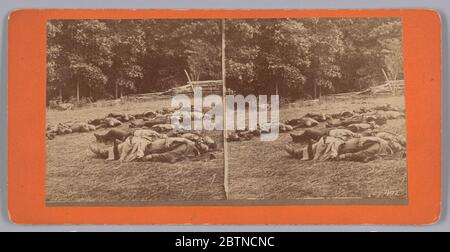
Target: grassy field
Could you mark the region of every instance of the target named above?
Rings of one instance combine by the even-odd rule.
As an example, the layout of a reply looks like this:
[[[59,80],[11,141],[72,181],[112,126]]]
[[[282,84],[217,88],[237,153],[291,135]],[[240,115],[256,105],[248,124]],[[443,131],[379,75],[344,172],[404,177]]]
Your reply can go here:
[[[222,151],[215,152],[216,159],[202,158],[172,164],[155,162],[134,162],[106,161],[102,159],[95,158],[88,148],[89,144],[96,140],[92,133],[76,133],[59,136],[46,142],[46,157],[47,161],[46,178],[46,196],[47,203],[63,204],[67,203],[72,204],[96,203],[117,204],[124,202],[175,201],[221,200],[225,198],[223,183],[224,179],[223,132],[209,132],[221,145]],[[112,112],[121,112],[138,113],[151,110],[156,110],[170,105],[170,100],[158,100],[156,101],[120,104],[115,106],[84,108],[66,111],[47,110],[47,122],[52,124],[62,122],[79,120],[84,121],[94,118],[101,118]],[[104,129],[95,131],[102,134],[108,130]],[[128,124],[118,127],[127,128]]]
[[[290,157],[284,150],[284,146],[292,141],[288,133],[284,133],[274,142],[261,142],[256,138],[249,141],[228,143],[229,195],[229,199],[236,200],[250,199],[255,200],[292,200],[318,198],[395,199],[407,199],[407,175],[406,158],[392,157],[388,159],[380,159],[365,163],[344,161],[338,162],[327,162],[301,161]],[[369,108],[379,105],[390,104],[404,108],[404,97],[384,97],[382,98],[369,98],[346,100],[333,100],[323,101],[312,106],[306,106],[301,102],[294,103],[280,109],[280,121],[300,117],[309,112],[335,113],[347,110],[351,111],[363,107]],[[384,130],[406,136],[405,119],[389,120],[387,124],[382,126]]]
[[[172,164],[152,162],[131,162],[107,161],[95,158],[87,147],[96,139],[91,133],[75,133],[56,137],[46,142],[46,154],[47,162],[46,177],[47,203],[62,204],[126,204],[130,202],[139,202],[218,201],[226,199],[223,182],[224,176],[224,152],[220,151],[215,153],[216,159],[201,158]],[[229,199],[234,200],[256,199],[271,200],[292,200],[314,198],[324,198],[407,199],[407,176],[406,159],[397,157],[365,163],[347,162],[326,162],[300,161],[289,157],[283,147],[292,140],[286,132],[273,142],[260,142],[258,138],[248,141],[228,143]],[[70,121],[84,121],[95,118],[101,118],[112,112],[120,112],[137,113],[156,110],[170,105],[170,100],[156,100],[156,101],[120,103],[113,106],[101,106],[64,111],[47,110],[47,123],[52,124]],[[323,101],[313,106],[306,106],[301,101],[281,108],[280,113],[281,120],[299,117],[308,112],[334,113],[388,103],[395,106],[404,107],[404,97],[390,97],[352,100],[333,100]],[[382,128],[405,136],[405,119],[389,120]],[[218,142],[223,142],[221,131],[209,132]],[[102,133],[107,131],[103,129],[96,132]]]

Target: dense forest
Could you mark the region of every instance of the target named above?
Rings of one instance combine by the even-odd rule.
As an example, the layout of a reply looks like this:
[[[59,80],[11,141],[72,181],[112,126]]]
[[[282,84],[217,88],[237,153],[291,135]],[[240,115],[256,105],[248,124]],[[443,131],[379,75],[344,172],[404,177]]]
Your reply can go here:
[[[240,94],[272,94],[277,93],[286,98],[316,98],[325,94],[355,91],[380,84],[385,80],[384,71],[389,79],[403,79],[402,35],[401,20],[397,18],[374,18],[328,19],[309,18],[305,19],[266,19],[226,20],[225,31],[226,81],[227,87]],[[123,95],[163,91],[176,86],[185,85],[187,81],[185,70],[195,80],[221,80],[222,20],[150,20],[52,20],[47,23],[47,98],[67,100],[88,99],[92,101],[99,99],[119,98]]]

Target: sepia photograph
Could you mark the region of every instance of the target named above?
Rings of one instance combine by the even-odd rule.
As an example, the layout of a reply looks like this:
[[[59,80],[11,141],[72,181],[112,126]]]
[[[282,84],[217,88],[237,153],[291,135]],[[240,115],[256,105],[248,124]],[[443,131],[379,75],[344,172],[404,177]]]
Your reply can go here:
[[[46,188],[46,205],[51,206],[88,205],[154,205],[189,204],[224,205],[271,204],[406,204],[408,199],[406,148],[406,124],[403,67],[402,19],[394,17],[374,18],[293,18],[271,19],[170,19],[102,20],[51,20],[47,21]]]
[[[260,141],[259,136],[271,130],[261,126],[236,130],[227,130],[227,167],[229,174],[229,200],[262,201],[295,204],[326,204],[330,203],[345,204],[406,204],[407,200],[406,128],[403,71],[402,22],[400,18],[307,18],[303,19],[267,19],[227,20],[226,85],[233,93],[278,96],[278,137],[272,141]],[[249,106],[246,115],[251,118]],[[276,109],[269,104],[269,110]]]
[[[175,127],[171,119],[178,107],[172,105],[174,96],[181,95],[193,100],[193,87],[202,87],[204,95],[222,96],[221,53],[221,20],[197,20],[179,19],[175,20],[147,19],[143,20],[51,20],[47,22],[47,76],[46,187],[46,202],[48,206],[82,205],[170,204],[174,202],[218,201],[226,199],[224,184],[224,158],[223,131]],[[188,106],[192,119],[201,118],[211,107],[197,106]]]

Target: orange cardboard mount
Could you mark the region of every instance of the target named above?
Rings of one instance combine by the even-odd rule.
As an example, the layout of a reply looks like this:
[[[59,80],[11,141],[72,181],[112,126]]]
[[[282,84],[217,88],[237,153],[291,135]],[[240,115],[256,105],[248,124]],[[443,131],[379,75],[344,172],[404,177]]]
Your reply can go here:
[[[392,10],[17,10],[10,14],[8,32],[8,91],[8,196],[9,212],[12,222],[20,224],[432,224],[439,220],[441,208],[441,26],[440,14],[431,10],[396,9]],[[403,22],[404,70],[406,104],[408,188],[408,203],[403,205],[243,205],[135,206],[47,206],[45,193],[46,145],[45,133],[46,121],[46,21],[54,19],[139,19],[248,18],[306,18],[310,17],[324,18],[367,17],[401,17]]]

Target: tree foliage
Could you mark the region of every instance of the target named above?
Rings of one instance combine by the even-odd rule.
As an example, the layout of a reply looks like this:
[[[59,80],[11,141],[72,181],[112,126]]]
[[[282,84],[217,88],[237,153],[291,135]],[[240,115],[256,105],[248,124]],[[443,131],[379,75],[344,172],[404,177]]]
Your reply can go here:
[[[360,90],[376,84],[381,84],[385,79],[382,73],[383,68],[388,74],[390,79],[403,78],[403,66],[401,20],[394,18],[371,19],[367,18],[351,19],[327,19],[309,18],[307,19],[276,19],[254,20],[231,20],[227,22],[227,48],[226,52],[227,64],[227,86],[244,93],[262,93],[272,94],[278,92],[282,96],[296,98],[313,98],[325,94]]]
[[[232,19],[226,21],[226,49],[227,87],[243,94],[271,94],[278,93],[282,96],[293,98],[313,98],[326,94],[359,90],[384,82],[382,68],[390,79],[403,79],[403,65],[401,20],[396,18],[369,18],[335,19],[309,18],[305,19]],[[186,84],[186,70],[193,80],[221,79],[221,20],[190,20],[180,19],[162,20],[150,19],[146,20],[52,20],[47,23],[47,92],[48,100],[59,97],[65,100],[78,97],[94,99],[119,97],[123,94],[129,94],[162,91],[172,87]]]

